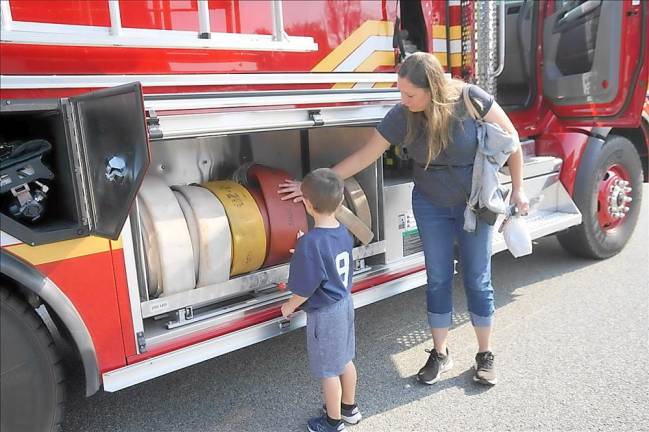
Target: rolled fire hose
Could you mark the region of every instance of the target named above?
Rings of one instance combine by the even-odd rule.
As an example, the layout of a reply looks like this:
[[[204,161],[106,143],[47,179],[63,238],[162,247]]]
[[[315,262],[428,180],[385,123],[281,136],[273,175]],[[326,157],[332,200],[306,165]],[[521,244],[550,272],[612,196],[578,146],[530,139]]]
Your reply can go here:
[[[195,279],[198,280],[199,264],[199,255],[198,224],[192,210],[191,205],[187,200],[184,195],[177,191],[172,187],[173,192],[184,215],[188,228],[192,245]]]
[[[358,182],[353,176],[344,181],[344,196],[350,210],[371,230],[372,228],[372,219],[369,204],[366,195]]]
[[[194,258],[197,283],[197,288],[229,280],[231,258],[232,242],[229,224],[225,209],[219,200],[207,189],[197,186],[174,186],[173,189],[183,210],[189,229],[194,249]],[[186,204],[184,207],[183,200]]]
[[[232,276],[255,270],[262,266],[266,253],[266,236],[262,217],[258,207],[250,193],[241,185],[233,181],[226,180],[208,182],[201,185],[211,191],[220,201],[224,207],[228,218],[232,239],[232,258],[230,270],[230,275]]]
[[[267,255],[263,266],[270,266],[289,261],[291,255],[288,249],[293,249],[297,241],[297,235],[299,231],[306,232],[308,228],[305,209],[302,203],[295,203],[291,200],[283,201],[278,193],[278,186],[284,181],[292,177],[284,171],[256,164],[250,167],[248,171],[248,179],[251,186],[258,184],[263,198],[268,215],[269,231],[269,241]]]
[[[145,258],[144,267],[145,265],[146,279],[148,290],[149,298],[157,298],[162,292],[162,286],[160,282],[160,265],[159,254],[155,237],[155,232],[152,218],[149,214],[145,205],[142,202],[139,206],[139,219],[141,227],[142,239]]]
[[[335,214],[337,220],[348,228],[352,234],[356,237],[365,245],[370,243],[374,235],[367,225],[350,210],[344,206],[340,206]]]
[[[195,278],[192,243],[187,224],[182,211],[174,194],[162,178],[155,176],[145,176],[138,195],[145,209],[146,216],[149,220],[148,227],[146,221],[142,227],[148,232],[144,233],[150,246],[154,242],[156,247],[149,249],[148,253],[157,250],[157,257],[149,256],[148,263],[154,273],[159,275],[158,285],[149,287],[150,292],[157,292],[160,296],[164,296],[193,289],[195,285]]]
[[[260,211],[264,224],[265,233],[266,233],[267,248],[270,241],[270,226],[269,222],[268,213],[265,204],[264,199],[261,192],[258,188],[254,187],[247,187],[248,192],[251,194],[257,205]]]

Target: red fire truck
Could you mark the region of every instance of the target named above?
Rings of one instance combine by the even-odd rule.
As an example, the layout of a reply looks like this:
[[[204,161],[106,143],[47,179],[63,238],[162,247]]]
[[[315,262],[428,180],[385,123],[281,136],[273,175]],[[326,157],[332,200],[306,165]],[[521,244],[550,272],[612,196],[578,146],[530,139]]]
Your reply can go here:
[[[234,0],[1,0],[0,214],[2,263],[0,280],[2,428],[7,431],[56,430],[62,419],[65,379],[52,333],[59,334],[74,347],[83,367],[87,396],[102,389],[111,393],[303,326],[303,313],[288,321],[281,319],[280,306],[287,296],[288,248],[297,230],[309,228],[303,209],[277,200],[276,185],[284,178],[300,178],[311,169],[334,164],[362,144],[389,109],[400,100],[394,67],[413,51],[429,51],[438,57],[450,76],[474,82],[494,94],[517,127],[525,153],[525,188],[535,205],[527,219],[533,238],[555,234],[568,251],[597,259],[612,256],[623,248],[637,222],[649,146],[649,110],[647,104],[649,3],[637,0],[516,0],[504,2],[363,0],[256,1]],[[413,178],[397,147],[391,149],[376,163],[345,183],[346,220],[370,234],[354,248],[354,303],[359,307],[426,284],[423,257],[410,202]],[[493,253],[505,250],[503,237],[495,236]],[[506,168],[500,174],[505,187],[511,182]]]

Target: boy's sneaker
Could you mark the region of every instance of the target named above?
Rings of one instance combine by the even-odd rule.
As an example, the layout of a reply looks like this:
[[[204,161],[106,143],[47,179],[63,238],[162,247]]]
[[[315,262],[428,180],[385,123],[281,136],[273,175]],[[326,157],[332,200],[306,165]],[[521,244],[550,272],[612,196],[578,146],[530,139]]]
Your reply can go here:
[[[477,353],[475,358],[476,362],[474,367],[475,371],[473,378],[475,382],[486,385],[496,385],[497,380],[494,363],[494,357],[495,357],[491,351],[484,351],[486,352]]]
[[[307,424],[308,430],[310,432],[338,432],[345,431],[345,424],[341,421],[335,426],[329,425],[326,414],[320,417],[315,417],[310,419]]]
[[[426,352],[430,353],[429,357],[425,365],[420,370],[417,375],[418,380],[423,383],[430,385],[436,383],[440,378],[442,373],[449,371],[454,366],[447,347],[446,351],[446,355],[438,353],[434,348],[430,350],[426,349]]]
[[[344,422],[349,424],[354,425],[360,422],[362,418],[359,408],[355,405],[352,409],[346,409],[341,406],[341,418]],[[323,405],[323,412],[326,416],[327,412],[326,409],[326,405]]]

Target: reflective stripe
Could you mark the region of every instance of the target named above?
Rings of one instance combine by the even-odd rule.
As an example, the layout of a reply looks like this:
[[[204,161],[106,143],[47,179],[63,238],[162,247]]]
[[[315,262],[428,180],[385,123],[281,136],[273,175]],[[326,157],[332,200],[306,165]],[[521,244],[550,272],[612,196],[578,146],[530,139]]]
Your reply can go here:
[[[324,73],[303,73],[279,74],[275,73],[257,74],[242,73],[230,74],[198,74],[176,75],[171,74],[103,75],[0,75],[0,84],[3,89],[33,89],[56,88],[94,88],[111,87],[140,81],[143,87],[188,86],[256,85],[346,83],[364,83],[385,82],[392,84],[396,82],[397,73]]]
[[[108,252],[111,250],[111,242],[105,239],[91,236],[79,239],[66,240],[48,244],[36,246],[32,246],[21,242],[3,232],[1,237],[2,241],[2,247],[6,247],[7,250],[20,257],[31,264],[36,265],[94,254]],[[116,244],[114,245],[121,247],[121,245]]]

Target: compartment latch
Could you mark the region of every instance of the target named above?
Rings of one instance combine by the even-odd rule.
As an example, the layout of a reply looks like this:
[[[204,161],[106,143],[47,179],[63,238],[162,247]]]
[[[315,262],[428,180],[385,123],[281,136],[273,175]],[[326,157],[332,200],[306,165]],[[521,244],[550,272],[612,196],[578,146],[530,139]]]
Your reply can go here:
[[[138,349],[140,353],[143,353],[147,351],[146,344],[146,340],[144,334],[144,332],[137,332],[136,336],[137,336]]]
[[[291,323],[290,319],[283,318],[285,319],[281,319],[278,323],[280,332],[284,332],[290,330],[291,324]]]
[[[121,157],[117,156],[113,156],[107,163],[106,168],[106,177],[109,181],[114,182],[121,183],[125,177],[126,171],[126,164],[125,160]]]
[[[151,109],[147,111],[146,121],[150,139],[160,139],[164,136],[160,127],[159,119],[155,111]]]
[[[324,125],[324,121],[320,110],[312,110],[308,111],[309,119],[313,121],[314,122],[314,126],[322,126]]]

